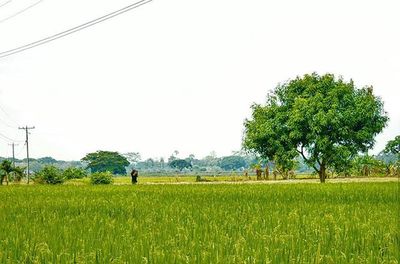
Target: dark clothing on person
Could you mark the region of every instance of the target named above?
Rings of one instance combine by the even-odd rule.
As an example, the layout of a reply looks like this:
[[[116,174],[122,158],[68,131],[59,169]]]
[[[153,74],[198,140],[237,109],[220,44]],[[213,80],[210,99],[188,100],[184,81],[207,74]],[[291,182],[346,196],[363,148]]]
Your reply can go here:
[[[138,171],[134,169],[133,169],[131,173],[132,180],[132,184],[136,184],[137,182],[138,175]]]

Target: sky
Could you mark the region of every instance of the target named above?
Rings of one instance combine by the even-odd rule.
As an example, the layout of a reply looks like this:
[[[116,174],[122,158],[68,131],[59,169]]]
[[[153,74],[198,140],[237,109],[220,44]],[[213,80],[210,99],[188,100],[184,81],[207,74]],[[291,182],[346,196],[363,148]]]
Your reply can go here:
[[[193,154],[200,159],[214,150],[218,156],[228,155],[241,148],[244,120],[251,116],[251,104],[265,102],[267,94],[280,83],[307,73],[332,73],[347,80],[353,79],[358,87],[373,85],[375,94],[381,97],[390,118],[388,125],[376,139],[375,154],[383,149],[387,141],[400,134],[400,31],[399,4],[397,0],[370,1],[366,0],[285,0],[277,1],[255,0],[240,1],[232,0],[155,0],[138,8],[79,32],[38,47],[0,59],[0,156],[11,156],[10,140],[23,141],[26,136],[19,126],[35,126],[30,135],[30,157],[50,156],[65,160],[79,160],[88,153],[99,150],[126,152],[139,152],[143,158],[154,157],[168,157],[177,149],[181,158]],[[24,12],[18,13],[38,1],[30,0],[0,0],[0,52],[32,42],[78,25],[133,3],[127,0],[102,1],[98,0],[43,0]],[[18,158],[25,158],[24,142],[18,142],[14,152]]]

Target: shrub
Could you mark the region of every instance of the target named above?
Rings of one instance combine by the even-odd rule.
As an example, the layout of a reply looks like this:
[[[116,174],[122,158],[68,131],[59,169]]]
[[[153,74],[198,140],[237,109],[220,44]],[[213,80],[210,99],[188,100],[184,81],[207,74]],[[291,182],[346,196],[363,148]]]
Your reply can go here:
[[[65,181],[62,171],[54,166],[50,165],[44,167],[41,171],[37,172],[34,177],[34,181],[35,183],[44,184],[61,184]]]
[[[203,178],[199,175],[197,175],[196,178],[196,182],[210,182],[210,180],[208,180],[204,178]]]
[[[82,168],[81,168],[69,167],[71,168],[67,168],[63,173],[65,179],[81,179],[85,177],[87,177],[87,171]]]
[[[113,175],[109,172],[98,172],[91,174],[91,178],[90,176],[91,182],[93,184],[111,184],[113,181]]]

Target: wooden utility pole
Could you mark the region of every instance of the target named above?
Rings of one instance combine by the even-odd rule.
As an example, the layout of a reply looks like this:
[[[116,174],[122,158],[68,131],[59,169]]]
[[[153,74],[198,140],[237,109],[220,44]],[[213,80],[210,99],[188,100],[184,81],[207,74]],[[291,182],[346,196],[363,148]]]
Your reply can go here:
[[[25,144],[26,142],[27,154],[27,171],[28,185],[30,181],[30,171],[29,154],[29,131],[27,130],[34,129],[35,129],[34,125],[33,127],[24,126],[26,127],[19,127],[19,129],[21,129],[25,130],[26,134],[26,140]]]
[[[18,146],[18,144],[12,143],[13,144],[8,144],[12,146],[12,162],[14,169],[15,167],[15,146]]]

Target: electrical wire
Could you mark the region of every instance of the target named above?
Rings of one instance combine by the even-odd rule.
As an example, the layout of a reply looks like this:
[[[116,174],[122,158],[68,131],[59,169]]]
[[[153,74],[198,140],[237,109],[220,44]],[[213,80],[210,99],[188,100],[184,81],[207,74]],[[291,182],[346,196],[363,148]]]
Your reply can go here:
[[[10,138],[1,133],[0,134],[0,139],[2,139],[7,142],[13,142],[13,139]]]
[[[0,119],[0,123],[1,122],[6,126],[10,128],[18,128],[13,126],[12,126],[7,122],[3,119]]]
[[[12,123],[16,126],[12,126],[5,124],[9,127],[14,128],[18,128],[18,123],[12,118],[11,117],[4,109],[1,105],[0,103],[0,109],[11,122],[12,120]],[[2,121],[4,122],[2,123],[8,123],[6,122]]]
[[[22,152],[25,148],[26,144],[26,141],[22,146],[20,150],[19,150],[15,156],[16,157],[18,157]]]
[[[0,8],[10,3],[11,2],[13,1],[11,0],[9,0],[5,2],[1,4],[0,3]]]
[[[11,139],[11,138],[7,136],[2,133],[0,133],[0,139],[3,139],[4,141],[11,142],[25,142],[22,140],[17,140]]]
[[[43,1],[44,0],[40,0],[36,2],[35,3],[30,5],[23,9],[5,18],[0,20],[0,23],[6,22],[8,20],[13,18],[22,13],[23,13],[28,10],[34,7],[39,4],[39,3]]]
[[[55,40],[69,35],[84,29],[90,27],[107,20],[136,8],[148,3],[153,0],[142,0],[137,2],[136,2],[118,10],[112,12],[100,17],[85,23],[69,29],[48,37],[42,39],[22,46],[2,52],[0,52],[0,58],[6,57],[26,50],[31,49],[37,46],[42,45]]]

